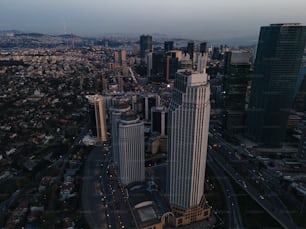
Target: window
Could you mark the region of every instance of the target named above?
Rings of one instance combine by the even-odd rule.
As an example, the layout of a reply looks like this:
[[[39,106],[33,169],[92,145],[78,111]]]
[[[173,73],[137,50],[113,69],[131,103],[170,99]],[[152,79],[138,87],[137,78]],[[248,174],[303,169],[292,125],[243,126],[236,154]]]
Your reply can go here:
[[[178,224],[182,224],[183,223],[183,219],[181,218],[179,219],[178,220]]]

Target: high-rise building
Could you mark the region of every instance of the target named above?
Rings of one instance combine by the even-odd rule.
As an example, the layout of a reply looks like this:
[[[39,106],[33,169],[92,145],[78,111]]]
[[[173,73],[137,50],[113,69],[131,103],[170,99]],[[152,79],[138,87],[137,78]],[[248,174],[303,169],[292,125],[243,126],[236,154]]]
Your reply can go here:
[[[238,50],[240,51],[231,51],[225,52],[224,61],[224,74],[223,91],[224,111],[223,120],[224,128],[231,133],[241,133],[245,131],[246,99],[247,87],[250,80],[251,67],[250,60],[250,53],[246,51]]]
[[[163,79],[165,78],[166,62],[166,57],[164,52],[160,52],[156,53],[153,53],[152,60],[152,69],[151,74],[152,72],[152,77],[156,78],[157,79]]]
[[[219,47],[213,47],[212,59],[216,60],[219,59],[220,59],[220,51]]]
[[[164,51],[166,52],[170,51],[174,49],[174,42],[172,41],[165,41],[164,44]]]
[[[252,77],[251,92],[247,116],[247,135],[259,144],[270,147],[280,147],[285,136],[288,121],[288,117],[291,109],[296,86],[298,72],[299,72],[305,45],[306,35],[306,27],[296,23],[290,23],[288,24],[273,24],[261,28],[254,67],[254,73]]]
[[[174,86],[168,112],[168,161],[167,184],[166,192],[173,211],[177,215],[176,220],[176,225],[192,223],[205,218],[209,216],[209,210],[205,209],[204,203],[204,187],[206,160],[208,136],[210,113],[210,87],[208,79],[204,69],[201,73],[195,73],[185,70],[179,70],[175,79]],[[185,217],[188,213],[189,217]]]
[[[147,71],[147,77],[151,77],[152,70],[153,66],[153,54],[154,53],[150,52],[146,54]]]
[[[126,62],[126,50],[121,50],[119,51],[115,51],[114,54],[114,59],[116,64],[124,65]]]
[[[157,94],[145,94],[140,97],[141,107],[141,108],[140,112],[143,119],[147,120],[151,120],[151,108],[160,104],[160,96]]]
[[[151,131],[154,132],[159,132],[161,136],[166,136],[168,132],[167,127],[168,111],[166,107],[162,106],[158,106],[156,107],[152,107],[151,112],[151,120],[152,118],[151,125]]]
[[[187,45],[187,52],[189,55],[191,60],[193,60],[194,48],[194,42],[193,41],[189,41]]]
[[[201,43],[200,44],[200,53],[207,53],[207,42],[203,42]]]
[[[152,36],[148,35],[141,35],[140,38],[140,57],[143,61],[145,59],[146,53],[154,51],[153,50]]]
[[[194,48],[194,42],[193,41],[189,41],[187,45],[187,53],[190,55],[190,59],[193,60],[194,54],[194,50],[195,46]]]
[[[176,51],[166,52],[166,64],[165,77],[166,81],[168,81],[175,78],[175,75],[179,67],[179,59],[177,55],[179,53]]]
[[[154,81],[168,81],[169,79],[173,79],[175,78],[175,74],[177,70],[179,67],[179,58],[181,58],[181,52],[179,51],[170,51],[166,53],[163,52],[153,53],[152,60],[151,76]]]
[[[89,109],[90,113],[90,121],[91,125],[90,125],[93,136],[96,136],[98,140],[103,141],[103,142],[107,140],[107,132],[106,119],[105,106],[105,102],[103,96],[99,95],[94,95],[90,96],[87,96],[90,105]]]
[[[110,121],[111,125],[112,145],[112,157],[114,162],[118,165],[119,163],[119,148],[118,129],[118,124],[120,120],[122,114],[129,111],[130,109],[129,100],[128,98],[118,97],[114,97],[112,101],[112,105],[110,109]]]
[[[140,121],[139,117],[132,113],[126,113],[121,116],[118,126],[118,132],[119,146],[118,146],[120,158],[119,159],[119,170],[121,183],[124,185],[127,185],[134,182],[141,182],[145,180],[145,161],[144,154],[145,156],[144,135],[144,122]]]

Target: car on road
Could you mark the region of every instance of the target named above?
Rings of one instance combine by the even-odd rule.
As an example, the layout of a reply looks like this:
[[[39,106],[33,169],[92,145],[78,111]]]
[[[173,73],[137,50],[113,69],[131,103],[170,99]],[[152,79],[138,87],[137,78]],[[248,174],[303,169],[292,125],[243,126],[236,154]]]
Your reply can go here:
[[[263,200],[264,200],[264,198],[261,194],[259,197]]]

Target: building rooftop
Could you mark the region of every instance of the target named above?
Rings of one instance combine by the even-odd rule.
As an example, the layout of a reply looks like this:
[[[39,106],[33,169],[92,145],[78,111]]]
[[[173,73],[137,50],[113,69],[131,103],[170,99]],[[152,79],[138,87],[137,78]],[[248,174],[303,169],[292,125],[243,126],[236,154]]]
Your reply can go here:
[[[150,181],[146,183],[139,183],[139,182],[132,184],[128,185],[127,189],[129,195],[129,199],[133,208],[137,222],[137,223],[141,228],[149,226],[160,222],[163,215],[171,211],[170,208],[164,199],[160,195],[156,188],[157,188],[155,182]]]
[[[139,116],[137,115],[133,112],[125,112],[127,113],[123,113],[121,116],[121,120],[120,118],[121,123],[125,124],[129,124],[136,123],[139,121]]]
[[[274,24],[270,24],[270,26],[302,26],[302,24],[300,23],[278,23]]]
[[[184,69],[182,70],[177,71],[178,75],[185,76],[187,81],[187,86],[197,86],[206,85],[208,81],[208,77],[207,74],[203,73],[194,72],[189,70]]]

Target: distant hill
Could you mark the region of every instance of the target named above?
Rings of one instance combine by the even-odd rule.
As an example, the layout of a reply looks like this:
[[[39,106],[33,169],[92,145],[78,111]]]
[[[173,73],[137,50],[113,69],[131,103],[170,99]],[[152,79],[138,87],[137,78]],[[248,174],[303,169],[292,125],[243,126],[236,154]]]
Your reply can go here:
[[[55,35],[56,37],[67,38],[79,38],[81,37],[74,34],[62,34],[60,35]]]
[[[9,33],[18,34],[23,33],[23,32],[16,30],[0,30],[0,35],[2,35],[3,36],[8,34]]]
[[[17,36],[24,36],[35,37],[38,38],[36,37],[41,37],[46,36],[46,35],[39,33],[18,33],[14,35]]]

